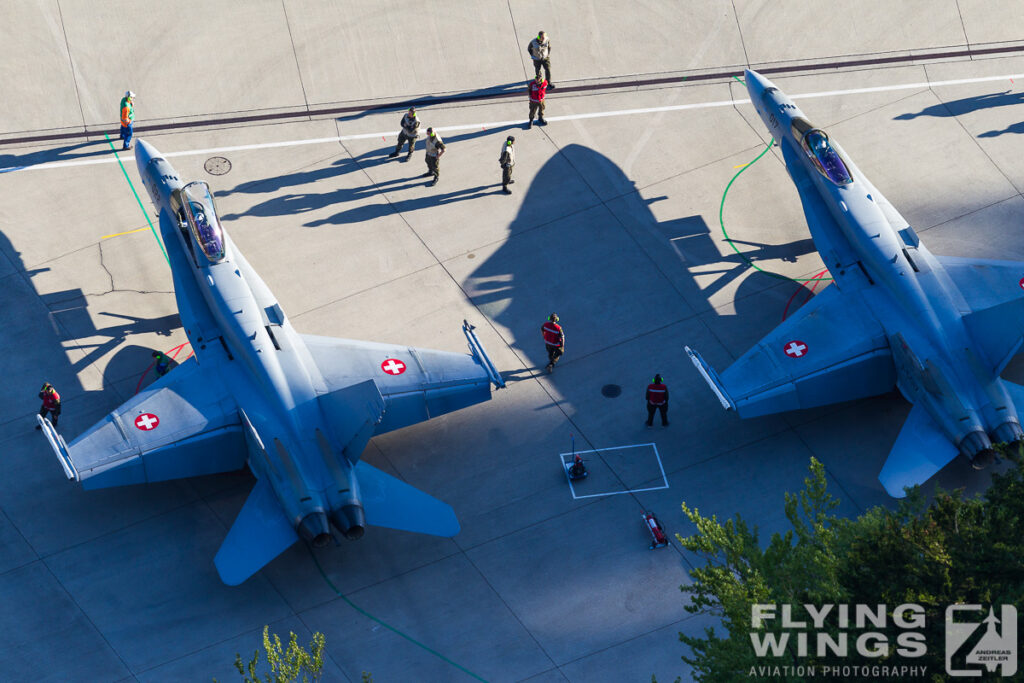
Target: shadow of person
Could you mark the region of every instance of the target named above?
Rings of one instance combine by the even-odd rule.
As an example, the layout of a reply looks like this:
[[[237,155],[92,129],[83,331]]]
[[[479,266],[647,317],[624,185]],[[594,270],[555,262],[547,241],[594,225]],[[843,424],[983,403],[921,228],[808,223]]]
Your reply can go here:
[[[76,144],[40,150],[24,154],[0,154],[0,173],[14,172],[29,167],[46,163],[79,159],[100,156],[107,156],[111,154],[110,148],[106,141],[89,141]],[[95,148],[88,151],[76,152],[86,148]]]
[[[979,110],[1008,106],[1014,106],[1024,103],[1024,92],[1016,92],[1008,90],[998,93],[992,93],[938,103],[927,107],[917,112],[907,112],[894,117],[894,120],[911,120],[922,116],[939,117],[953,117]],[[982,134],[986,137],[994,136]]]

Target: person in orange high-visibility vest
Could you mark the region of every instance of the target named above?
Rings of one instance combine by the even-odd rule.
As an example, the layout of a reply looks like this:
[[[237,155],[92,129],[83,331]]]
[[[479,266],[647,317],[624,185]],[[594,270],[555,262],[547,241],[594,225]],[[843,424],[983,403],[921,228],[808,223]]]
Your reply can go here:
[[[552,313],[543,325],[541,329],[549,359],[549,363],[546,367],[546,371],[550,374],[553,370],[554,366],[562,355],[564,351],[565,337],[562,327],[558,324],[559,318],[556,313]]]
[[[667,387],[664,383],[660,374],[656,374],[651,383],[647,386],[646,394],[648,417],[646,423],[646,427],[651,427],[653,423],[653,419],[656,411],[660,411],[663,426],[669,426],[669,422],[667,418],[667,410],[669,395]]]
[[[39,411],[39,415],[45,418],[49,412],[52,416],[50,422],[56,428],[61,411],[61,401],[60,396],[51,384],[46,381],[39,393],[39,397],[42,401],[42,405]],[[37,423],[36,429],[41,429]]]
[[[120,137],[123,142],[123,150],[130,150],[133,135],[134,111],[133,102],[135,94],[129,90],[122,99],[120,105],[120,121],[121,125],[120,132]]]

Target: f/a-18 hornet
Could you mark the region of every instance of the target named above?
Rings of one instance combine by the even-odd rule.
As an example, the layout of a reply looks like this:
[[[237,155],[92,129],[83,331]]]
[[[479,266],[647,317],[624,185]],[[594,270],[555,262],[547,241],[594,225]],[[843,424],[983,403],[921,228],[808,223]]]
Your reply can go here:
[[[197,181],[186,184],[153,146],[138,140],[135,156],[140,176],[159,213],[160,232],[168,254],[180,317],[195,355],[116,409],[68,445],[45,418],[38,421],[68,476],[88,489],[159,481],[236,470],[248,465],[258,480],[214,559],[222,581],[233,586],[241,583],[301,537],[317,547],[331,542],[333,530],[350,539],[362,537],[366,524],[452,537],[460,528],[452,507],[359,460],[370,437],[490,399],[491,385],[504,385],[469,324],[464,324],[470,355],[298,334],[271,293],[222,228],[207,184]]]
[[[878,477],[889,494],[901,498],[906,487],[924,482],[961,453],[978,470],[994,460],[993,443],[1020,441],[1023,435],[1017,406],[1024,406],[1024,387],[1001,379],[1000,373],[1021,346],[1024,327],[1024,263],[935,256],[925,248],[910,225],[856,167],[842,148],[824,132],[810,123],[793,101],[757,72],[746,71],[746,86],[753,104],[778,145],[789,174],[797,188],[813,241],[834,282],[719,375],[697,353],[687,347],[687,352],[724,407],[745,418],[830,404],[890,392],[894,384],[913,407]]]

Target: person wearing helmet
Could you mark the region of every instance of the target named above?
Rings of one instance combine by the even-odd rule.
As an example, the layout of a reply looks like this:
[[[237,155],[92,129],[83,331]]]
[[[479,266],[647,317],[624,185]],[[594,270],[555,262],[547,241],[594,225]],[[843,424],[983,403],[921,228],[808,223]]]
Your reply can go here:
[[[45,418],[49,412],[52,416],[50,422],[56,428],[61,411],[61,401],[60,396],[49,382],[45,382],[42,387],[38,395],[42,401],[42,405],[39,411],[39,415]],[[37,423],[36,429],[41,429]]]
[[[669,422],[667,418],[667,410],[669,394],[666,386],[660,374],[656,374],[647,388],[646,392],[646,396],[648,416],[646,423],[647,428],[653,426],[653,419],[656,411],[660,411],[661,416],[662,426],[669,427]]]
[[[418,136],[418,129],[420,124],[414,107],[410,107],[407,112],[402,118],[400,124],[401,129],[398,136],[398,141],[395,150],[389,156],[389,158],[394,158],[398,156],[404,144],[408,141],[408,153],[406,157],[406,162],[412,155],[414,150],[415,142]]]
[[[542,326],[542,333],[548,355],[549,362],[545,369],[549,375],[553,370],[553,367],[564,353],[565,337],[563,329],[558,323],[559,317],[556,313],[552,313],[547,320]]]
[[[429,185],[431,186],[436,185],[439,180],[439,160],[445,151],[446,147],[442,139],[432,128],[427,128],[426,151],[426,162],[428,170],[422,177],[433,176],[433,180]]]
[[[123,142],[123,150],[131,149],[131,145],[133,134],[134,112],[133,102],[135,94],[128,89],[125,94],[120,103],[120,137]]]
[[[549,83],[549,88],[554,89],[554,84],[552,83],[550,61],[551,43],[545,32],[542,29],[535,38],[528,44],[527,49],[528,53],[533,61],[536,76],[540,76],[541,68],[543,67],[546,79]]]
[[[502,169],[502,189],[505,194],[512,194],[507,186],[515,182],[512,178],[512,173],[515,162],[515,151],[514,146],[515,140],[514,136],[509,135],[503,144],[499,159],[499,164]]]

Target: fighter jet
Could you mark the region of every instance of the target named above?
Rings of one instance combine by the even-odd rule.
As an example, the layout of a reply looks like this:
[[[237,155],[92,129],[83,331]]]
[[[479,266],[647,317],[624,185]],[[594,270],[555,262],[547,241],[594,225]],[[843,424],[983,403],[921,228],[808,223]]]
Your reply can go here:
[[[490,399],[491,386],[505,386],[469,324],[462,322],[470,355],[298,334],[270,291],[225,232],[208,185],[200,181],[186,183],[153,146],[140,139],[134,151],[138,172],[159,214],[160,233],[169,258],[180,319],[196,355],[150,385],[69,444],[41,417],[39,424],[68,476],[89,489],[152,482],[237,470],[247,465],[258,480],[214,559],[219,575],[229,586],[241,583],[301,537],[315,546],[328,545],[335,533],[350,539],[360,539],[367,524],[442,536],[454,536],[460,528],[452,507],[359,460],[371,437]]]
[[[1021,346],[1024,327],[1024,263],[935,256],[924,247],[912,227],[858,169],[840,145],[823,130],[812,125],[793,101],[759,73],[745,71],[749,97],[778,145],[789,174],[797,188],[813,241],[834,282],[719,375],[691,348],[686,351],[723,406],[744,418],[824,405],[887,393],[895,385],[913,407],[878,477],[889,495],[905,496],[904,488],[926,481],[960,453],[978,470],[994,460],[993,442],[1019,442],[1023,435],[1017,406],[1024,406],[1024,387],[1001,379],[999,374]]]

